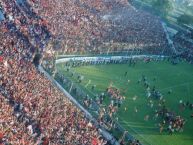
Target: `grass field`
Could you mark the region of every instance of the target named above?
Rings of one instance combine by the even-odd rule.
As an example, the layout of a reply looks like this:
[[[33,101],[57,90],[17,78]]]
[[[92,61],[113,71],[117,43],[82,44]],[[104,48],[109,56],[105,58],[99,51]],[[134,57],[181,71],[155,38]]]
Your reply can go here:
[[[193,118],[190,118],[190,116],[193,112],[193,110],[188,109],[188,108],[183,111],[179,109],[179,100],[188,101],[193,104],[193,66],[188,64],[184,62],[177,65],[172,65],[167,62],[151,62],[147,64],[143,62],[138,62],[135,67],[131,67],[127,64],[117,64],[84,66],[70,69],[79,74],[84,76],[84,79],[82,83],[80,83],[81,87],[85,87],[89,80],[91,80],[91,84],[86,87],[85,90],[94,94],[104,92],[111,82],[113,82],[113,85],[122,90],[126,90],[125,94],[126,98],[116,115],[119,117],[119,123],[135,137],[140,140],[143,144],[160,145],[193,145]],[[172,135],[170,135],[165,131],[161,134],[159,133],[158,120],[153,119],[154,113],[155,108],[150,108],[147,104],[148,100],[145,94],[145,90],[142,84],[138,84],[137,81],[141,78],[142,74],[146,76],[151,86],[155,85],[156,88],[161,91],[166,101],[166,106],[171,110],[184,117],[187,121],[184,128],[184,132],[176,132]],[[58,64],[57,67],[58,71],[61,72],[70,78],[68,72],[62,66],[62,64]],[[144,116],[149,115],[150,117],[149,121],[144,121]],[[92,92],[91,85],[96,85],[96,89]],[[132,99],[134,96],[138,96],[135,101]],[[138,109],[137,114],[134,110],[134,107]],[[172,90],[171,94],[166,93],[170,90]],[[124,75],[127,70],[128,73],[126,77]],[[71,78],[74,82],[77,78]],[[128,109],[125,111],[125,107]]]

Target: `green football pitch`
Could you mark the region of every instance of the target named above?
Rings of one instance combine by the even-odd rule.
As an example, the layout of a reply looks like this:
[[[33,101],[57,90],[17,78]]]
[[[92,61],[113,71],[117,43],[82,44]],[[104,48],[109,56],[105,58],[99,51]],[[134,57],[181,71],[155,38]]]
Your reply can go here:
[[[177,65],[172,65],[168,62],[149,62],[151,63],[138,62],[135,67],[132,67],[127,64],[119,64],[97,65],[84,66],[73,68],[72,67],[70,71],[74,72],[83,76],[84,76],[84,80],[78,85],[83,88],[90,93],[95,94],[99,93],[104,92],[111,82],[115,86],[121,90],[124,90],[124,95],[126,98],[123,102],[117,113],[118,120],[121,125],[132,135],[138,139],[144,144],[159,145],[193,145],[193,118],[190,117],[193,111],[186,107],[183,111],[179,106],[179,101],[182,100],[185,102],[190,101],[188,102],[193,103],[193,66],[184,62]],[[186,119],[186,124],[185,124],[183,132],[176,132],[172,135],[169,135],[166,129],[160,134],[159,130],[158,123],[160,123],[159,119],[155,120],[154,116],[154,112],[156,108],[156,104],[153,108],[147,105],[148,101],[143,84],[138,84],[137,81],[141,78],[142,74],[146,76],[150,86],[154,86],[163,94],[166,101],[166,107],[171,111],[172,111]],[[62,64],[58,64],[57,67],[58,71],[63,74],[72,79],[72,81],[76,82],[76,78],[70,77],[70,75],[63,66]],[[144,117],[149,115],[149,120],[145,122]],[[91,88],[92,85],[96,85],[96,87],[93,91]],[[155,105],[157,100],[153,100]],[[127,70],[127,76],[124,75]],[[167,93],[172,90],[171,94]],[[136,99],[132,99],[137,95]],[[137,108],[137,112],[133,111]]]

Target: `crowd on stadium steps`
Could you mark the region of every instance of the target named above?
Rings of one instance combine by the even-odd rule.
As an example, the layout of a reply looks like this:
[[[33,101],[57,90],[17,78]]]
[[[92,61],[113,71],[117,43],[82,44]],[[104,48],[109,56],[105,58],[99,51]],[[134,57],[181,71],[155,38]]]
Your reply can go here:
[[[31,144],[29,145],[35,144],[35,143],[32,137],[29,136],[27,132],[27,128],[24,125],[24,124],[19,123],[13,115],[12,107],[10,106],[4,97],[0,95],[0,109],[1,107],[0,114],[0,144],[8,143],[15,144]]]
[[[73,1],[69,0],[65,1],[59,0],[38,0],[34,2],[31,0],[29,0],[37,13],[46,19],[49,28],[57,39],[58,39],[57,43],[60,43],[63,47],[60,51],[72,53],[89,51],[100,52],[105,50],[111,46],[111,51],[117,51],[121,49],[144,48],[144,47],[150,51],[156,52],[160,52],[160,49],[167,50],[167,40],[163,28],[159,19],[147,13],[140,10],[136,10],[125,1],[115,1],[117,0],[109,1],[100,0],[95,1],[87,0],[86,1],[80,0]],[[117,43],[122,44],[117,46]],[[128,44],[125,46],[124,44]]]
[[[42,74],[37,69],[32,62],[36,51],[42,52],[46,44],[49,39],[50,35],[45,26],[42,19],[36,15],[28,5],[23,3],[20,6],[16,1],[4,0],[1,3],[5,20],[0,22],[0,94],[1,92],[0,99],[1,112],[0,121],[0,144],[37,144],[82,144],[103,145],[107,143],[99,133],[98,129],[91,121],[87,120],[83,112],[80,110],[69,100]]]
[[[99,41],[101,35],[103,35],[100,33],[106,30],[99,30],[103,25],[99,24],[97,16],[91,13],[86,9],[84,5],[78,4],[76,5],[74,1],[70,1],[70,0],[66,1],[58,0],[53,1],[47,0],[49,1],[42,1],[38,3],[32,3],[32,4],[37,12],[49,22],[49,27],[51,31],[56,37],[56,38],[60,40],[65,47],[66,48],[60,49],[63,51],[73,52],[77,52],[79,50],[83,51],[84,50],[89,48],[84,45],[85,43],[87,46],[91,45],[91,40],[93,44],[95,40],[96,41]],[[81,5],[82,6],[77,6],[77,5]]]
[[[39,48],[43,48],[50,37],[50,34],[46,27],[46,25],[44,22],[44,20],[37,15],[32,11],[30,6],[25,3],[25,4],[9,0],[5,0],[1,2],[3,9],[5,18],[9,20],[9,21],[7,24],[8,29],[13,30],[17,30],[18,32],[17,34],[21,36],[19,37],[25,37],[33,47]],[[28,10],[29,8],[30,10],[30,11]],[[34,51],[36,50],[31,50]]]
[[[114,22],[114,25],[111,25],[109,35],[107,35],[108,38],[112,38],[113,42],[117,42],[130,43],[143,48],[145,45],[145,48],[150,47],[150,48],[155,47],[159,48],[160,47],[164,47],[161,49],[164,49],[167,45],[167,41],[166,36],[161,23],[159,19],[146,12],[144,12],[140,10],[135,10],[131,8],[123,9],[115,7],[115,9],[118,9],[118,12],[114,12],[114,10],[112,10],[112,12],[117,18],[118,19],[112,18],[109,19]],[[125,13],[126,14],[121,16],[121,13]],[[114,34],[113,39],[112,36],[113,32]],[[118,17],[122,16],[121,17],[121,18]]]
[[[112,7],[116,5],[117,6],[121,7],[125,5],[128,5],[128,1],[126,0],[113,0],[109,1],[111,0],[106,1],[102,0],[98,0],[94,2],[91,0],[80,0],[81,3],[85,4],[89,7],[93,9],[95,9],[96,12],[99,12],[104,13],[102,12],[107,11],[111,9],[112,9]]]
[[[193,62],[193,41],[192,37],[193,38],[192,34],[193,32],[187,32],[187,34],[182,32],[179,32],[175,35],[174,35],[173,39],[175,47],[179,53],[176,57],[180,57],[183,58],[192,64]]]
[[[188,33],[183,32],[179,32],[175,35],[174,36],[173,38],[176,46],[177,47],[179,47],[180,44],[180,47],[189,49],[193,49],[193,45],[192,47],[193,41],[192,42],[193,36],[192,35],[193,32],[186,32]]]

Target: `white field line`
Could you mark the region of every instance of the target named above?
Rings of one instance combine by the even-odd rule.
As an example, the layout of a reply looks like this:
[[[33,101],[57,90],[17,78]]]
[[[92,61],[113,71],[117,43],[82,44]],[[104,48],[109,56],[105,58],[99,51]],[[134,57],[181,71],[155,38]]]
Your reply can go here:
[[[128,126],[128,122],[124,121],[121,117],[117,115],[119,118],[120,119],[122,120],[119,120],[123,122],[121,123],[123,123],[129,127],[133,132],[137,133],[137,135],[141,137],[147,144],[148,142],[148,145],[153,145],[149,143],[150,142],[146,140],[144,136],[139,133],[139,132],[134,129],[133,128],[133,127]]]

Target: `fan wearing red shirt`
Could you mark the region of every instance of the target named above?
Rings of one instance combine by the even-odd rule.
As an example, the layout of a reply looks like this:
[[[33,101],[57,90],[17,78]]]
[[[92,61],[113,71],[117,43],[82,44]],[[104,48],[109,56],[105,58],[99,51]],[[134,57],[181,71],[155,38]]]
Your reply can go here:
[[[2,134],[4,133],[0,133],[0,145],[2,144],[4,135]]]
[[[98,139],[97,138],[93,138],[91,143],[93,144],[91,145],[98,145]]]
[[[0,62],[3,62],[3,58],[4,57],[0,56]]]

